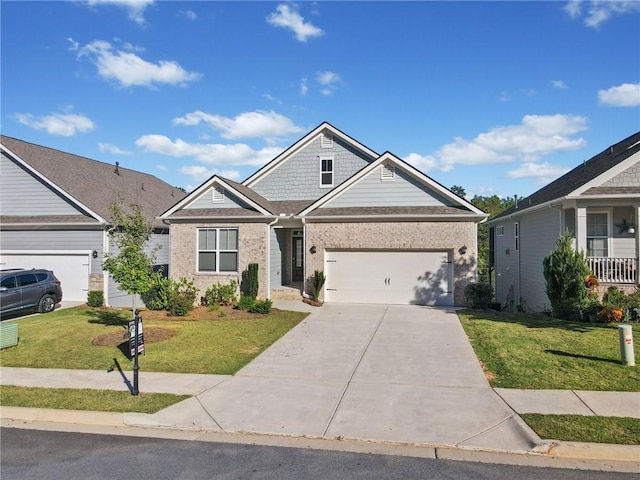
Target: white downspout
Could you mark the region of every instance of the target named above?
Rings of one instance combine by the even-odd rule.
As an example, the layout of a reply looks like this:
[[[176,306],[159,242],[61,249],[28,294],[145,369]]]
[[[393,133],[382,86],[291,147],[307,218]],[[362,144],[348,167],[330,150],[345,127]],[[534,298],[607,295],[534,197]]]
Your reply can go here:
[[[304,260],[303,265],[304,263],[303,274],[303,283],[302,296],[305,297],[306,290],[307,268],[307,256],[306,241],[307,237],[306,230],[306,217],[301,217],[303,229],[303,256]]]

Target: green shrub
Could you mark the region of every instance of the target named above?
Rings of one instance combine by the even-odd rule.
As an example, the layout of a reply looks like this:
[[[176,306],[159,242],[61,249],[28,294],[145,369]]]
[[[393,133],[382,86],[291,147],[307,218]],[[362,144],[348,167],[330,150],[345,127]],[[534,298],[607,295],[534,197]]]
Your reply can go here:
[[[87,305],[90,307],[94,307],[95,308],[104,306],[104,293],[101,291],[88,291]]]
[[[186,316],[194,307],[192,298],[185,292],[177,292],[172,295],[169,303],[168,314],[171,316]]]
[[[312,285],[312,293],[315,301],[319,301],[319,298],[326,279],[325,275],[323,271],[315,270]]]
[[[176,291],[176,282],[169,278],[165,277],[160,273],[155,273],[153,280],[153,286],[148,291],[141,294],[141,298],[145,305],[150,310],[168,310],[169,305],[172,294]]]
[[[568,230],[565,234],[561,235],[556,244],[556,249],[542,261],[547,295],[550,301],[553,312],[556,317],[563,319],[576,319],[580,304],[586,295],[587,289],[585,281],[590,272],[583,253],[575,250],[573,246],[573,239]]]
[[[470,308],[479,309],[487,309],[491,307],[494,294],[492,286],[487,283],[471,283],[466,285],[464,292],[465,297]]]
[[[602,302],[604,306],[609,306],[621,308],[625,307],[627,304],[627,295],[616,286],[610,286],[605,294],[604,294]]]
[[[238,285],[237,281],[231,279],[228,284],[222,284],[218,283],[208,288],[202,301],[203,305],[211,307],[215,305],[222,306],[227,306],[232,305],[236,302]]]
[[[259,267],[257,263],[252,263],[248,265],[247,274],[247,295],[254,301],[257,297],[259,287],[258,276],[258,269]]]
[[[256,301],[248,310],[250,313],[267,314],[271,312],[272,306],[272,300],[265,300],[263,301]]]
[[[247,295],[241,295],[239,300],[235,306],[235,308],[239,309],[240,310],[249,310],[254,305],[255,301],[254,299]]]

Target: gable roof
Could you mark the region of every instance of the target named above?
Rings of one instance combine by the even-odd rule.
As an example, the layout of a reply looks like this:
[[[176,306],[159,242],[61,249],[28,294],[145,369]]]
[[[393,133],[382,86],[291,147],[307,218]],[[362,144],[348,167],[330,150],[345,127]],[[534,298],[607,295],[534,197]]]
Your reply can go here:
[[[152,175],[79,156],[2,135],[0,139],[0,146],[7,155],[30,172],[99,222],[104,222],[111,216],[110,207],[114,202],[121,201],[125,204],[138,204],[144,217],[155,226],[164,225],[156,220],[156,216],[184,197],[185,193]],[[37,218],[33,216],[32,223],[37,222]]]
[[[579,165],[564,175],[527,197],[519,200],[516,204],[493,218],[490,222],[511,215],[515,212],[521,213],[531,208],[564,198],[569,198],[588,192],[595,194],[615,194],[611,189],[597,190],[596,184],[610,171],[632,156],[640,151],[640,131],[607,148],[595,156]],[[617,193],[625,193],[621,191]]]
[[[343,183],[312,203],[300,212],[301,216],[337,215],[362,216],[388,215],[413,216],[432,216],[471,215],[482,220],[486,219],[487,214],[414,167],[387,151]],[[325,205],[360,181],[384,162],[393,164],[397,168],[408,174],[420,183],[450,201],[452,205],[448,206],[400,207],[366,207],[344,208],[325,208],[322,214],[317,210]]]
[[[354,148],[361,151],[372,158],[372,160],[378,157],[377,153],[346,134],[327,122],[324,122],[293,144],[272,160],[242,182],[242,185],[252,187],[261,179],[277,168],[295,153],[303,148],[321,134],[326,131],[350,145]]]

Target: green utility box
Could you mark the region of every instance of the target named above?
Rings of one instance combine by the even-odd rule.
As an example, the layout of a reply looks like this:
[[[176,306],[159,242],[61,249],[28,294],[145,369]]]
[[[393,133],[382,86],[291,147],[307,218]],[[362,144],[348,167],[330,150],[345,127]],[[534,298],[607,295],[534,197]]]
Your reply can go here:
[[[18,345],[18,323],[2,323],[0,326],[0,350],[9,347]]]

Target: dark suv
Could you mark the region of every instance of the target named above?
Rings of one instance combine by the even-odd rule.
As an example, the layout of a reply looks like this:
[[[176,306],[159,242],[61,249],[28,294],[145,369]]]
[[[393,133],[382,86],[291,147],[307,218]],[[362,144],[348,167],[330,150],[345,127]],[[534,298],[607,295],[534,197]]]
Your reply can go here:
[[[51,271],[40,269],[25,270],[21,269],[12,269],[10,270],[0,270],[0,315],[17,314],[22,312],[35,310],[41,313],[51,312],[62,299],[62,290],[60,282]]]

